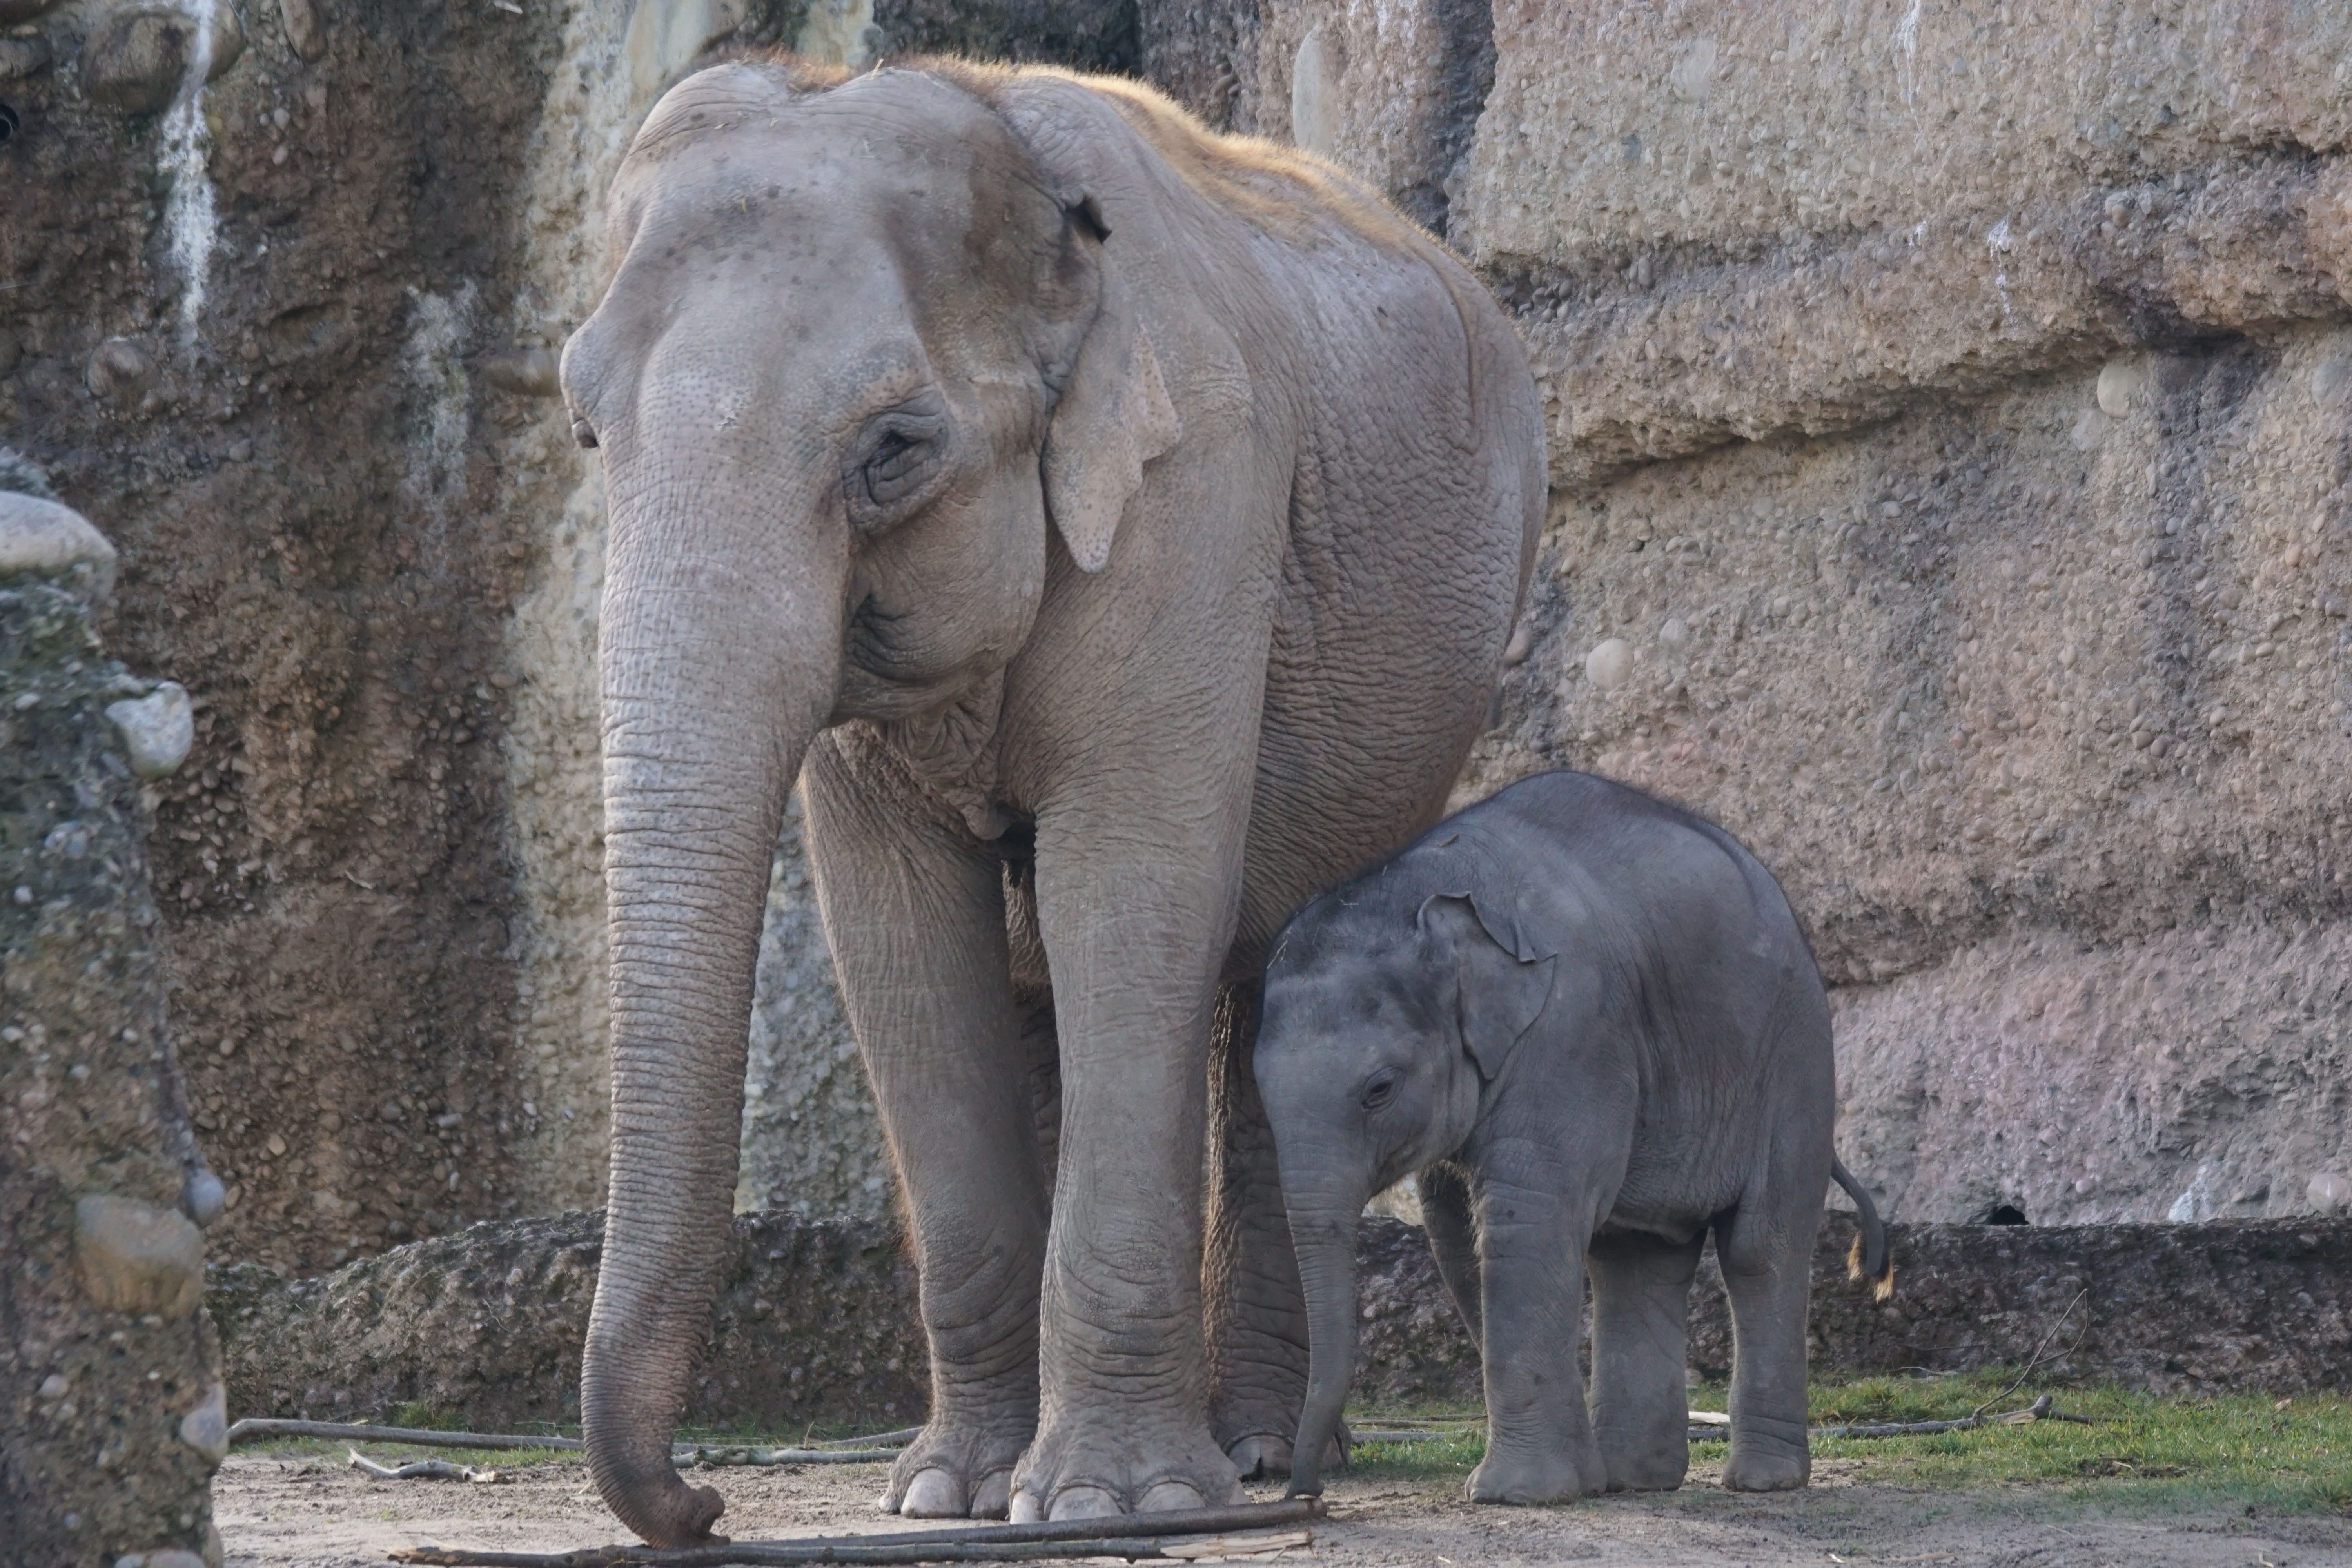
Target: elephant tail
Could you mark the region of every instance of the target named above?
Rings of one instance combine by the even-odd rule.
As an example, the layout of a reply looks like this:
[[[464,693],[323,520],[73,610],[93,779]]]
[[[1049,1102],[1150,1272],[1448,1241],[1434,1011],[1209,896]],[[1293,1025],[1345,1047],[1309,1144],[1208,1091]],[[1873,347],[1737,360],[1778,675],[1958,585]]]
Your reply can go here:
[[[1855,1203],[1860,1226],[1847,1258],[1851,1279],[1872,1284],[1874,1300],[1883,1302],[1894,1293],[1894,1269],[1883,1225],[1869,1192],[1833,1154],[1832,1173],[1836,1182]]]

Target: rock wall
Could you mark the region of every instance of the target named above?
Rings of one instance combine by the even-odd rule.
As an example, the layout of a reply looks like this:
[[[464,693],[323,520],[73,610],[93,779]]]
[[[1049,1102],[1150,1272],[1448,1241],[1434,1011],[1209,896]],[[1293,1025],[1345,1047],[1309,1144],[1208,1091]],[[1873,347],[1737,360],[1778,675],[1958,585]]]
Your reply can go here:
[[[0,446],[0,1537],[8,1562],[98,1568],[127,1560],[154,1568],[219,1568],[208,1483],[228,1444],[219,1342],[202,1310],[205,1239],[199,1224],[217,1218],[224,1190],[198,1156],[168,1026],[158,918],[149,878],[154,780],[167,778],[186,755],[193,734],[184,689],[140,679],[107,656],[95,624],[117,568],[116,552],[89,521],[45,495],[37,471]]]
[[[1890,1226],[1899,1290],[1883,1305],[1845,1278],[1851,1224],[1832,1217],[1815,1247],[1811,1331],[1812,1368],[1829,1378],[2037,1363],[2047,1382],[2111,1382],[2163,1392],[2344,1389],[2352,1363],[2352,1220],[2090,1227]],[[536,1421],[577,1422],[579,1352],[601,1254],[601,1214],[488,1224],[351,1265],[328,1278],[291,1283],[254,1264],[214,1270],[207,1297],[226,1345],[231,1407],[239,1414],[363,1421],[419,1403],[486,1432]],[[698,1426],[898,1426],[921,1411],[927,1395],[912,1270],[887,1225],[764,1214],[738,1215],[708,1351],[684,1418]],[[1423,1233],[1391,1218],[1367,1217],[1359,1238],[1359,1359],[1354,1398],[1361,1405],[1477,1402],[1482,1393],[1477,1353],[1438,1277]],[[1706,1375],[1727,1374],[1732,1335],[1711,1250],[1691,1298],[1691,1365]]]
[[[2044,1223],[2333,1209],[2352,1193],[2346,877],[2351,438],[2351,13],[2294,5],[1886,4],[1495,6],[1493,74],[1461,152],[1449,138],[1465,53],[1425,47],[1460,21],[1444,5],[1267,5],[1234,69],[1248,124],[1328,147],[1409,207],[1442,189],[1446,233],[1517,314],[1550,409],[1555,510],[1500,712],[1464,782],[1465,800],[1540,766],[1590,766],[1687,802],[1745,836],[1786,880],[1837,990],[1847,1152],[1906,1216],[1956,1220],[2005,1203]]]
[[[594,646],[604,534],[598,476],[551,400],[554,355],[602,287],[601,191],[644,105],[706,44],[783,41],[847,61],[950,47],[1142,70],[1221,126],[1310,144],[1369,177],[1473,260],[1518,318],[1549,403],[1555,508],[1526,625],[1464,799],[1541,765],[1598,767],[1719,816],[1784,874],[1839,990],[1848,1149],[1903,1215],[1955,1220],[2006,1202],[2039,1221],[2292,1213],[2352,1199],[2340,853],[2347,836],[2347,415],[2352,415],[2349,16],[2340,7],[2217,3],[1518,5],[1470,0],[930,4],[926,0],[579,0],[512,11],[448,0],[219,0],[213,73],[194,118],[178,113],[189,37],[127,32],[128,0],[50,0],[0,28],[0,179],[25,195],[1,245],[0,421],[123,546],[116,645],[195,693],[197,752],[159,805],[158,879],[200,1128],[236,1197],[220,1245],[299,1270],[486,1214],[592,1205],[601,1193],[605,1086]],[[889,1183],[790,834],[773,875],[745,1111],[742,1205],[877,1216]]]

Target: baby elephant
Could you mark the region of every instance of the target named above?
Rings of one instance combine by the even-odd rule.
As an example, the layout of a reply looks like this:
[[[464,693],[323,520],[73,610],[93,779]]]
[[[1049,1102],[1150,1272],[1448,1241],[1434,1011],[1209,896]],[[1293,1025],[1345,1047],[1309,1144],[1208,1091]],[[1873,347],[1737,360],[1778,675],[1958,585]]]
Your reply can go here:
[[[1686,1471],[1685,1300],[1707,1233],[1714,1232],[1736,1332],[1727,1488],[1795,1489],[1808,1480],[1806,1326],[1811,1261],[1829,1179],[1847,1188],[1862,1215],[1853,1268],[1891,1289],[1883,1233],[1869,1196],[1833,1157],[1834,1084],[1830,1014],[1814,959],[1780,888],[1752,855],[1721,829],[1621,784],[1564,771],[1528,778],[1440,825],[1392,859],[1305,906],[1274,944],[1255,1069],[1272,1129],[1309,1310],[1311,1381],[1293,1453],[1293,1494],[1313,1494],[1349,1389],[1356,1342],[1354,1245],[1358,1216],[1371,1194],[1413,1172],[1439,1268],[1481,1349],[1489,1426],[1487,1452],[1467,1486],[1472,1500],[1530,1504],[1607,1489],[1676,1488]],[[1577,1355],[1586,1262],[1591,1267],[1593,1391],[1589,1416]]]

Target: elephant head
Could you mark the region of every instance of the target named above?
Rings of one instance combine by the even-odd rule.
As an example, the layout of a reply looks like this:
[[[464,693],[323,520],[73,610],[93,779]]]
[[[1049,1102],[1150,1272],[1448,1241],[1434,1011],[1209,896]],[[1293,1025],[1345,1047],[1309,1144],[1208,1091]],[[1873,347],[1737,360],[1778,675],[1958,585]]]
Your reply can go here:
[[[1175,438],[1174,414],[1121,281],[1102,207],[1079,170],[1049,166],[982,88],[921,71],[820,79],[790,61],[763,59],[704,69],[665,95],[638,132],[611,190],[613,277],[599,307],[565,346],[562,378],[578,440],[602,452],[611,531],[600,647],[613,1073],[607,1240],[582,1371],[583,1422],[598,1490],[625,1523],[660,1546],[705,1539],[722,1504],[675,1474],[668,1442],[708,1322],[734,1187],[748,1022],[768,869],[788,794],[813,738],[828,724],[932,711],[1003,667],[1028,636],[1046,584],[1054,532],[1078,570],[1100,570],[1139,466]]]
[[[1338,1428],[1354,1368],[1356,1332],[1355,1247],[1358,1220],[1373,1194],[1461,1148],[1478,1121],[1486,1089],[1549,997],[1556,960],[1526,950],[1513,925],[1491,931],[1471,895],[1441,893],[1418,898],[1369,879],[1307,905],[1276,942],[1266,973],[1264,1012],[1254,1066],[1276,1142],[1284,1196],[1307,1301],[1310,1344],[1309,1383],[1292,1457],[1291,1495],[1318,1494],[1320,1462]]]

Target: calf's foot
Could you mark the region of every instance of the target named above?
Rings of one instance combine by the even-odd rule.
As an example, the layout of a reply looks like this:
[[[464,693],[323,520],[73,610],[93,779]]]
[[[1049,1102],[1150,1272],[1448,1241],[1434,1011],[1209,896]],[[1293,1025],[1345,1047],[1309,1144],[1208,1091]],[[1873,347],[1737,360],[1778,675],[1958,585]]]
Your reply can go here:
[[[1801,1440],[1792,1444],[1781,1440],[1749,1437],[1735,1430],[1721,1484],[1727,1489],[1738,1491],[1771,1491],[1801,1489],[1808,1484],[1810,1468],[1809,1452]]]

